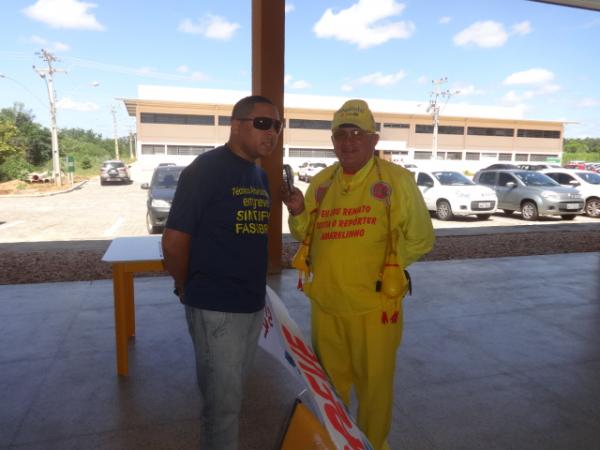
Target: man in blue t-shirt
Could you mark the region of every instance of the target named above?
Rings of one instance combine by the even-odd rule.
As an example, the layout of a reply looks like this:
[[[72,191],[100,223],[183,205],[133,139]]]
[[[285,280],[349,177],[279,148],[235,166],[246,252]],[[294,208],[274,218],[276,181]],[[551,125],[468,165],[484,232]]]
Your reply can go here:
[[[255,164],[256,160],[270,155],[276,146],[282,126],[278,110],[269,99],[261,96],[249,96],[238,101],[232,111],[229,141],[224,145],[197,157],[181,174],[162,240],[165,267],[175,281],[176,293],[185,307],[187,321],[195,352],[198,384],[202,395],[203,450],[238,450],[238,424],[244,375],[253,360],[262,323],[265,298],[268,251],[267,238],[270,204],[269,186],[266,173]]]

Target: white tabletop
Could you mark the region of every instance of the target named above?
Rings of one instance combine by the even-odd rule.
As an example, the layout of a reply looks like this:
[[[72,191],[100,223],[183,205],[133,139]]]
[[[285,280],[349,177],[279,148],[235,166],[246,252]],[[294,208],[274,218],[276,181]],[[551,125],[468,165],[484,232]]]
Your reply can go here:
[[[114,238],[102,258],[102,261],[109,262],[153,261],[158,261],[163,259],[161,244],[161,235],[153,235],[149,236],[123,237]]]

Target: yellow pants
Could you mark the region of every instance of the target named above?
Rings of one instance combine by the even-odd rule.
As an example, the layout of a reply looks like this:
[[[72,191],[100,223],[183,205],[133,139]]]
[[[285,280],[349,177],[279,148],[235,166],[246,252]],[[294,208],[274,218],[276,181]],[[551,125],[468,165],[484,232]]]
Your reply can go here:
[[[402,332],[402,312],[396,323],[383,324],[381,320],[381,311],[375,311],[367,314],[355,316],[336,316],[323,312],[313,301],[312,306],[312,341],[314,349],[342,401],[348,406],[352,387],[354,386],[358,403],[358,425],[368,438],[375,450],[388,450],[387,437],[390,431],[393,400],[393,379],[395,370],[396,352],[400,343]]]

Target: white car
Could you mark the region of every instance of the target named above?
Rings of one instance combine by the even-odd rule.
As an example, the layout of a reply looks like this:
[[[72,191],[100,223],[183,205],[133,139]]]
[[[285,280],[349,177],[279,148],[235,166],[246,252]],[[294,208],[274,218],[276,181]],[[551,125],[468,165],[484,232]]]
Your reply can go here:
[[[417,184],[422,194],[428,209],[436,212],[437,218],[441,220],[449,220],[456,216],[476,215],[480,220],[486,220],[496,211],[498,200],[494,190],[487,187],[476,184],[461,173],[456,171],[430,171],[416,170],[415,175]]]
[[[311,178],[322,170],[328,166],[324,163],[317,162],[308,163],[305,167],[300,166],[300,168],[298,172],[298,176],[299,180],[303,181],[310,182]]]
[[[553,179],[561,185],[574,187],[582,196],[585,202],[585,206],[584,210],[587,215],[591,217],[600,218],[600,174],[592,171],[573,169],[547,169],[539,171]]]

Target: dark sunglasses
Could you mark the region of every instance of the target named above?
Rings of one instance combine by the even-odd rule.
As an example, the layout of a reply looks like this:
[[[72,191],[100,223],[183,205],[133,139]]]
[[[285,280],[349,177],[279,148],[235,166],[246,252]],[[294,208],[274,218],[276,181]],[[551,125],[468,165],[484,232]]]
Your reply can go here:
[[[355,140],[359,140],[371,134],[373,134],[357,128],[339,128],[333,132],[332,136],[334,140],[339,141],[346,139]]]
[[[254,129],[256,129],[265,131],[271,129],[272,126],[276,133],[280,133],[282,126],[282,121],[278,120],[267,117],[257,117],[253,118],[242,118],[236,119],[242,121],[252,121]]]

